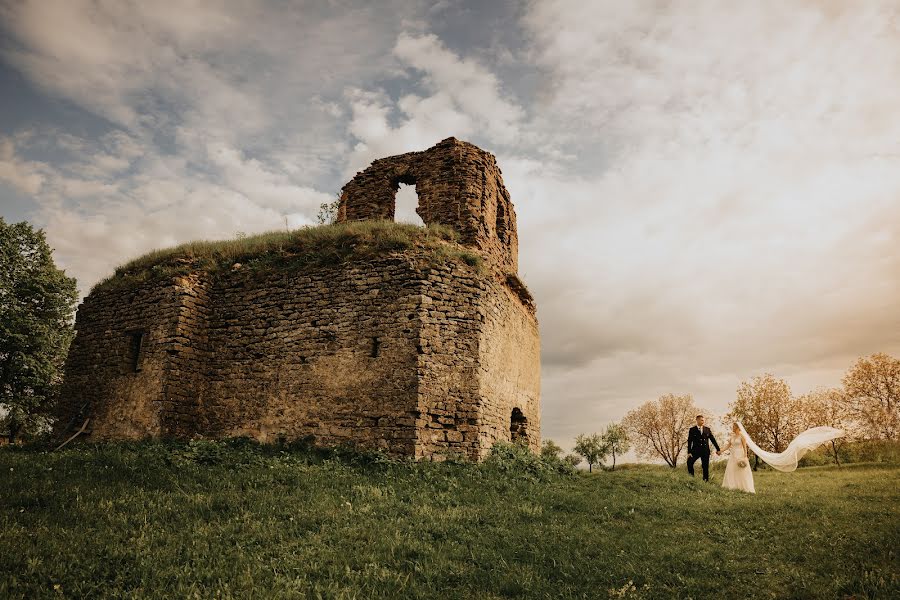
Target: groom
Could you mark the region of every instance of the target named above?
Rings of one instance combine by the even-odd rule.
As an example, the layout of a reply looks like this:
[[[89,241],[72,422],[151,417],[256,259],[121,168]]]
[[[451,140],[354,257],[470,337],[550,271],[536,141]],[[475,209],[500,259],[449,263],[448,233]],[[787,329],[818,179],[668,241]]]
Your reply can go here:
[[[721,454],[720,449],[710,429],[704,426],[705,420],[703,415],[697,415],[696,418],[697,425],[690,428],[687,443],[688,456],[687,463],[688,473],[694,477],[694,462],[699,458],[702,463],[703,480],[708,482],[709,476],[709,467],[710,453],[709,442],[711,441],[715,447],[717,455]]]

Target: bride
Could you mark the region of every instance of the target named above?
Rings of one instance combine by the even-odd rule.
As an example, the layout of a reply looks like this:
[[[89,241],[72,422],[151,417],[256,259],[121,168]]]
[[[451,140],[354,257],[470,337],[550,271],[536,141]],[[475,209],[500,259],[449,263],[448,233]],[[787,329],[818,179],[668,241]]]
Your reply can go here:
[[[843,430],[830,427],[814,427],[799,434],[788,446],[784,452],[778,453],[764,451],[752,440],[740,422],[733,422],[731,437],[722,451],[732,449],[727,465],[722,485],[726,488],[755,493],[753,477],[749,464],[748,449],[765,462],[779,471],[790,472],[796,469],[799,461],[806,453],[822,444],[845,434]]]
[[[746,442],[738,423],[733,423],[731,436],[721,452],[731,450],[722,483],[725,488],[755,493],[755,489],[753,477],[750,467]]]

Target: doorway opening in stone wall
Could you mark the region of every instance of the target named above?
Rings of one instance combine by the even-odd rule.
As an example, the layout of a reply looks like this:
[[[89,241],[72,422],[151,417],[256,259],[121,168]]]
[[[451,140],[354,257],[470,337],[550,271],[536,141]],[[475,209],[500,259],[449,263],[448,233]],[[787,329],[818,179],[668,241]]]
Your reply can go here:
[[[411,224],[424,227],[425,223],[422,219],[416,212],[419,202],[415,184],[408,184],[401,182],[399,189],[395,197],[395,222]]]
[[[511,442],[527,444],[528,440],[527,429],[527,419],[519,408],[517,407],[512,410],[511,418],[510,435]]]

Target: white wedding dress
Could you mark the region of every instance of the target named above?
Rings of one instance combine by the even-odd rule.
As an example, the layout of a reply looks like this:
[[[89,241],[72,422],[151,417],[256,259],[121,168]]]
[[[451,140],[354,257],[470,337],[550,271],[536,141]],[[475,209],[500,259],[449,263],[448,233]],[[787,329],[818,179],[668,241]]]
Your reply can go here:
[[[799,461],[806,453],[827,442],[845,435],[844,430],[824,426],[811,428],[801,433],[791,441],[787,448],[781,453],[768,452],[761,449],[750,437],[742,424],[737,422],[739,429],[750,450],[762,460],[779,471],[788,472],[796,470]]]
[[[731,454],[727,463],[722,485],[726,488],[755,493],[752,471],[742,440],[762,460],[779,471],[788,472],[796,470],[800,459],[808,452],[825,443],[845,435],[843,430],[830,427],[814,427],[799,434],[782,453],[775,453],[762,450],[750,437],[741,423],[737,423],[741,434],[733,434],[723,450],[731,449]],[[746,467],[738,466],[742,460]]]
[[[722,451],[731,450],[722,483],[723,487],[751,493],[755,493],[755,489],[753,476],[749,460],[742,442],[742,435],[733,433]]]

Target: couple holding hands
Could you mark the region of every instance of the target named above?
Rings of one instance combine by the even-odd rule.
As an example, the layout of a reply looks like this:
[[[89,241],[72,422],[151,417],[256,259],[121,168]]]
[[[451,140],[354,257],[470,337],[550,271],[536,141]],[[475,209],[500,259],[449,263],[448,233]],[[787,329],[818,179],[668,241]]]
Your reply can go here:
[[[696,415],[697,425],[690,428],[687,442],[688,456],[687,465],[689,474],[694,475],[694,463],[701,459],[704,482],[709,480],[710,442],[715,446],[717,456],[726,451],[731,450],[722,483],[723,487],[751,493],[755,493],[753,474],[749,464],[749,450],[753,451],[756,456],[778,471],[789,472],[796,470],[800,459],[808,452],[825,443],[845,435],[844,430],[826,426],[813,427],[799,434],[787,447],[783,452],[772,452],[761,449],[751,438],[741,423],[736,420],[732,425],[732,430],[728,443],[721,450],[709,427],[705,427],[704,415]]]
[[[694,476],[694,464],[697,460],[701,461],[704,482],[709,480],[709,466],[711,451],[709,445],[710,441],[715,448],[717,456],[730,449],[731,451],[722,484],[724,488],[735,489],[755,494],[755,490],[752,472],[749,466],[747,442],[742,428],[737,422],[733,424],[731,436],[724,449],[720,448],[714,436],[709,428],[705,426],[705,419],[703,415],[696,415],[697,425],[690,428],[688,437],[687,446],[688,453],[687,466],[689,474]]]

